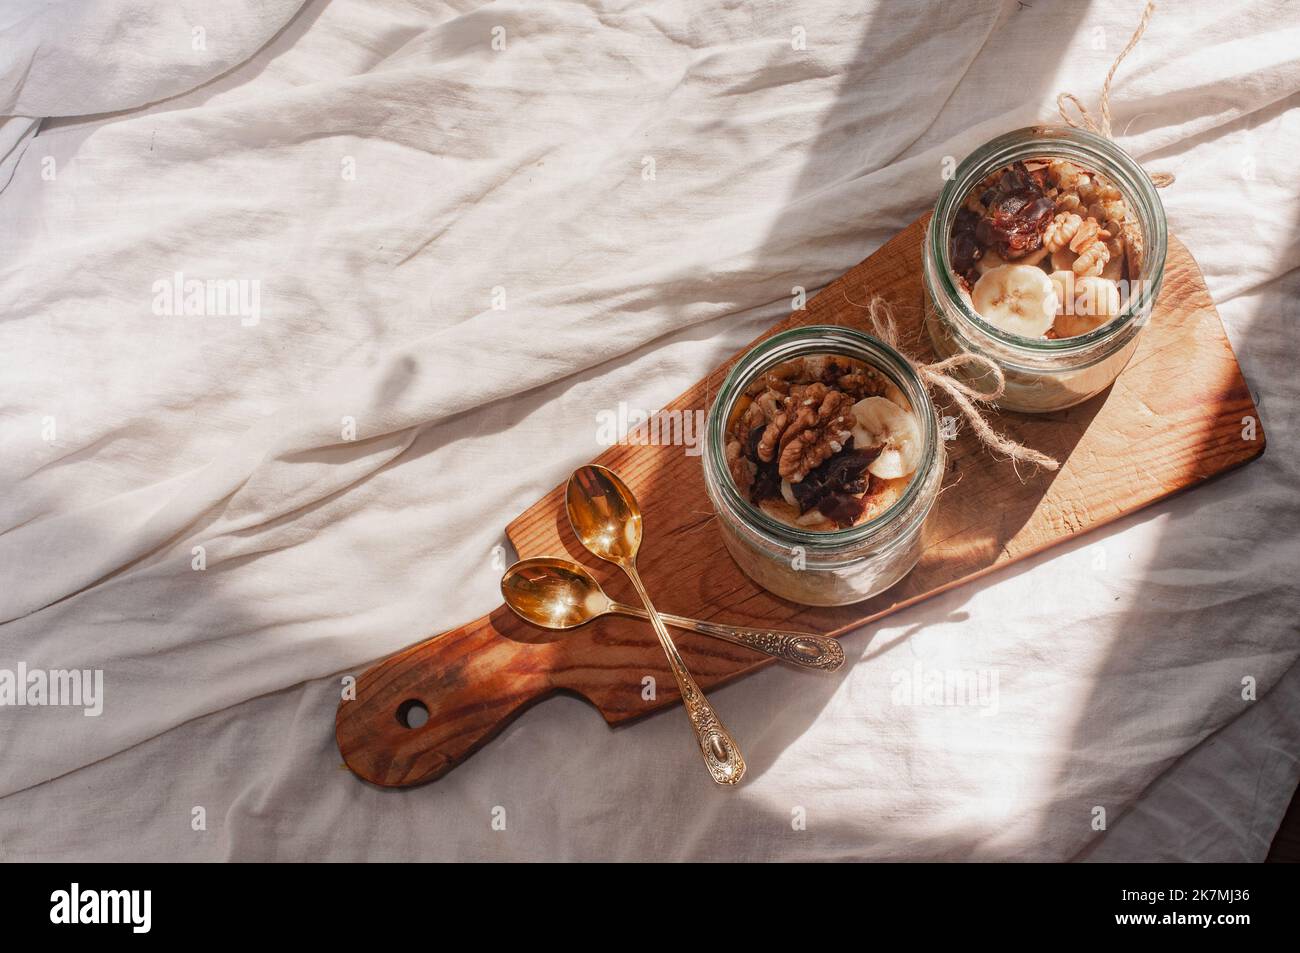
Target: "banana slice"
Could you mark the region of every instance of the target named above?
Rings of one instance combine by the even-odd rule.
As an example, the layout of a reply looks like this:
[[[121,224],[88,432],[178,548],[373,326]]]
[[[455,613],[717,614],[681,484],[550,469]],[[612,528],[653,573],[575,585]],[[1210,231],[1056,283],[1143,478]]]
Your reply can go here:
[[[792,486],[787,480],[782,479],[780,485],[780,492],[783,499],[791,506],[798,507],[798,501],[793,493]]]
[[[1075,275],[1071,268],[1053,272],[1049,277],[1057,296],[1058,314],[1055,320],[1055,324],[1059,334],[1062,314],[1072,310],[1075,296]]]
[[[1059,337],[1072,337],[1087,333],[1099,327],[1119,314],[1121,310],[1121,297],[1116,283],[1100,276],[1076,277],[1072,306],[1057,316],[1055,326]]]
[[[1008,263],[991,247],[985,249],[980,259],[976,262],[975,267],[978,272],[982,275],[995,268],[1003,266]]]
[[[796,525],[805,528],[812,528],[831,530],[836,528],[834,523],[826,518],[815,506],[814,508],[796,517],[794,521]]]
[[[885,397],[874,396],[865,398],[854,404],[852,410],[857,425],[852,429],[856,448],[883,447],[882,451],[868,467],[869,472],[883,479],[897,479],[913,473],[919,464],[922,447],[922,435],[915,416]]]
[[[1028,265],[1037,265],[1041,262],[1048,256],[1049,252],[1045,245],[1040,245],[1039,248],[1009,263]]]
[[[1032,338],[1041,337],[1052,325],[1057,312],[1057,296],[1053,283],[1042,269],[1031,265],[1004,265],[981,275],[971,294],[975,309],[983,318],[1004,331]]]

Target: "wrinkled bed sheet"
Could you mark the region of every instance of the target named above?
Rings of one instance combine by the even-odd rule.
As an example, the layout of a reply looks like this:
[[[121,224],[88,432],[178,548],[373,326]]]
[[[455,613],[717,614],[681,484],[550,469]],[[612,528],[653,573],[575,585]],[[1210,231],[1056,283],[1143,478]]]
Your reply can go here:
[[[1000,132],[1052,117],[1062,88],[1090,103],[1138,17],[1141,3],[520,2],[10,2],[0,14],[0,562],[0,669],[102,669],[104,708],[0,707],[0,857],[8,859],[1262,859],[1300,774],[1296,362],[1300,248],[1300,18],[1284,3],[1168,3],[1118,75],[1112,107],[1121,144],[1177,183],[1163,192],[1171,228],[1197,256],[1262,413],[1269,451],[1247,468],[846,638],[851,667],[827,679],[773,667],[716,693],[715,701],[745,749],[752,773],[740,790],[715,789],[701,769],[679,711],[613,731],[580,699],[545,701],[440,783],[401,793],[367,787],[342,768],[332,735],[340,679],[386,653],[495,607],[504,524],[600,449],[599,410],[659,407],[788,311],[793,286],[816,289],[863,258],[932,204],[946,163]],[[891,688],[915,667],[998,674],[997,708],[894,705]],[[185,279],[232,281],[237,292],[215,313],[186,314],[167,289]]]

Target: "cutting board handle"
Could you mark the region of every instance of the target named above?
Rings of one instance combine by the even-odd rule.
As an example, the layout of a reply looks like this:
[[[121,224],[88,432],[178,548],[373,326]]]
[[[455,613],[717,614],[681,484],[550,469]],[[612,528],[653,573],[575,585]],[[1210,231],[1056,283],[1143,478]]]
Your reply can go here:
[[[550,672],[558,642],[536,644],[509,637],[518,630],[512,614],[504,606],[493,613],[404,650],[368,669],[356,682],[354,699],[343,698],[336,714],[336,740],[347,766],[357,775],[376,784],[395,787],[421,783],[440,777],[488,741],[528,706],[554,693]]]

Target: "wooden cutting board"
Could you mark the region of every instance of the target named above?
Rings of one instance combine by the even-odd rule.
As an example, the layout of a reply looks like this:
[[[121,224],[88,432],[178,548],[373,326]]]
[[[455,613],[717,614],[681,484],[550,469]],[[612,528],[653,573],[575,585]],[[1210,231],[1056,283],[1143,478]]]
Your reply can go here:
[[[620,474],[642,503],[645,535],[638,567],[660,611],[742,625],[841,633],[1107,523],[1260,456],[1266,444],[1256,409],[1196,262],[1181,243],[1170,237],[1163,291],[1133,360],[1110,389],[1073,409],[1045,415],[994,414],[993,424],[1015,439],[1061,459],[1060,471],[1014,473],[1008,462],[991,457],[966,428],[949,446],[945,488],[927,527],[924,553],[915,569],[894,588],[867,602],[839,608],[805,608],[765,593],[740,572],[724,548],[703,483],[701,460],[678,446],[614,446],[596,459]],[[409,648],[368,670],[357,682],[355,699],[341,702],[336,719],[337,742],[348,766],[365,780],[390,787],[436,779],[466,758],[528,706],[565,689],[587,698],[612,726],[679,703],[675,684],[651,627],[638,620],[606,617],[567,633],[550,632],[520,621],[505,605],[481,618]],[[919,336],[924,303],[920,254],[927,219],[923,217],[763,336],[801,324],[834,324],[866,329],[862,307],[875,292],[892,304],[901,325]],[[507,533],[520,557],[565,554],[585,564],[615,600],[635,605],[637,598],[617,568],[588,555],[572,536],[559,486],[507,526]],[[673,632],[692,673],[707,690],[773,661],[753,651],[685,632]],[[731,360],[670,404],[668,409],[708,409]],[[414,702],[428,709],[427,723],[407,728],[404,714]],[[655,678],[656,698],[643,699],[643,678]],[[743,749],[745,725],[728,724]],[[694,744],[683,713],[682,744]],[[1255,418],[1254,440],[1246,439],[1247,418]],[[932,360],[927,341],[914,350]]]

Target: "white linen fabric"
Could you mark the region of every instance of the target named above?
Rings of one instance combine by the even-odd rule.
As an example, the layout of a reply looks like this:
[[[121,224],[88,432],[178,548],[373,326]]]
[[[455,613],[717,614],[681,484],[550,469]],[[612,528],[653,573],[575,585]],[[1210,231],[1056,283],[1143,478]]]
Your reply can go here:
[[[0,857],[48,859],[882,859],[1261,859],[1300,774],[1296,401],[1300,24],[1285,3],[1195,3],[1163,9],[1121,71],[1112,102],[1119,141],[1150,168],[1177,174],[1164,196],[1171,228],[1197,255],[1261,410],[1270,449],[1252,466],[846,638],[851,667],[828,679],[773,667],[716,693],[715,702],[746,753],[751,775],[737,791],[711,785],[677,711],[614,732],[581,700],[548,700],[436,785],[398,793],[370,788],[341,768],[332,733],[340,674],[495,607],[504,524],[598,450],[599,410],[659,407],[788,311],[793,287],[820,288],[932,205],[946,165],[997,133],[1055,116],[1055,92],[1069,88],[1089,102],[1140,14],[1141,3],[449,3],[388,0],[160,4],[106,0],[82,5],[18,2],[0,23],[0,225],[0,669],[102,669],[104,713],[40,706],[0,707]],[[918,668],[997,675],[996,709],[902,704],[893,689]],[[184,281],[221,282],[226,299],[171,295]]]

